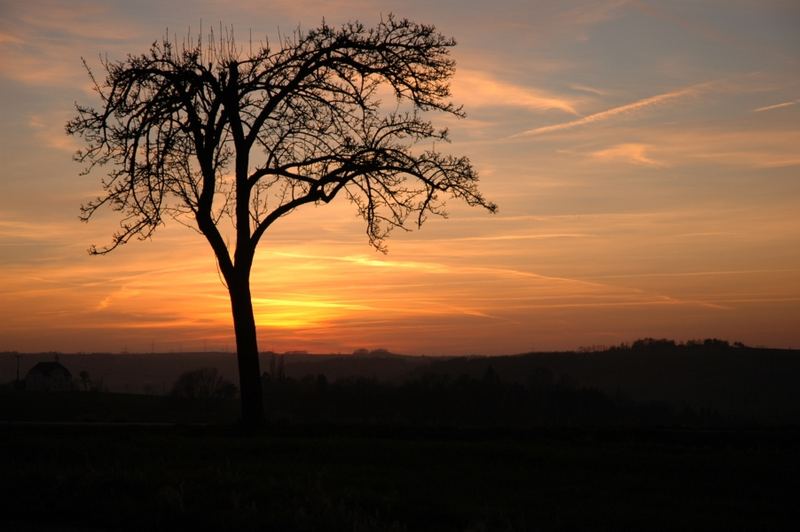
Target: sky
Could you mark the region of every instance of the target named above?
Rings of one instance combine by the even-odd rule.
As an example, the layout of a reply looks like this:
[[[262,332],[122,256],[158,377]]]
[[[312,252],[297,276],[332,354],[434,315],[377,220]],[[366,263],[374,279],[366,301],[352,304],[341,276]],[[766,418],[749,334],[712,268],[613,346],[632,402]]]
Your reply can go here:
[[[78,220],[79,206],[99,193],[101,173],[83,175],[71,155],[80,145],[63,131],[76,103],[98,105],[80,58],[98,70],[103,56],[115,59],[142,52],[167,32],[181,35],[208,24],[233,26],[237,35],[257,38],[356,19],[370,26],[388,12],[427,24],[456,39],[453,100],[465,107],[467,119],[433,116],[434,123],[449,127],[453,142],[440,150],[469,157],[480,173],[482,193],[500,206],[496,215],[450,202],[448,219],[430,219],[420,231],[392,234],[385,256],[369,247],[362,222],[347,201],[299,211],[275,224],[262,240],[253,272],[253,296],[261,350],[348,353],[360,348],[426,355],[501,354],[619,344],[647,336],[683,340],[716,337],[751,345],[800,348],[800,3],[792,0],[601,0],[583,1],[493,0],[403,0],[83,1],[0,0],[0,339],[0,351],[152,352],[234,349],[229,300],[206,240],[183,226],[167,222],[150,241],[134,241],[105,257],[88,256],[87,247],[108,242],[119,220],[106,211],[87,225]]]

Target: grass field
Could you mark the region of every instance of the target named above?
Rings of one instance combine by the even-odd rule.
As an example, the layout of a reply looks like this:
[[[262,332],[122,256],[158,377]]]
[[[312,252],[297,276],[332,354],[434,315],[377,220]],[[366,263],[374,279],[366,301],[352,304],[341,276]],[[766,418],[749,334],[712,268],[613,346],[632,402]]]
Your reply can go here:
[[[475,430],[302,426],[271,426],[260,435],[243,436],[231,427],[135,427],[8,424],[2,427],[0,481],[3,530],[183,529],[190,530],[377,530],[794,530],[799,516],[795,498],[800,491],[800,433],[790,430],[756,431],[721,431],[552,429],[520,432]]]

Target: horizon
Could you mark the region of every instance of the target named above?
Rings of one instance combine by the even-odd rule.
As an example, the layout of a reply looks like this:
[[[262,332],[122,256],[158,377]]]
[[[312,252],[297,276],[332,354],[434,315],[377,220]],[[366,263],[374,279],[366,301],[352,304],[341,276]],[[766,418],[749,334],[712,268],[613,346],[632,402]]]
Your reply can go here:
[[[759,345],[747,345],[741,342],[716,338],[690,339],[684,341],[665,338],[640,338],[633,341],[612,345],[593,345],[554,350],[542,350],[495,354],[488,354],[479,352],[454,354],[420,353],[403,353],[384,348],[368,349],[361,348],[350,352],[313,352],[302,350],[292,350],[280,352],[259,350],[259,356],[337,357],[376,358],[388,356],[414,358],[478,358],[511,357],[542,354],[576,354],[599,353],[621,350],[635,350],[634,345],[639,342],[669,342],[676,348],[696,348],[709,347],[709,343],[722,343],[727,348],[737,350],[784,351],[800,351],[800,349]],[[0,351],[0,355],[23,356],[91,356],[95,355],[128,356],[196,355],[213,355],[232,356],[236,355],[236,350],[208,350],[141,351],[62,351],[58,350],[21,352],[8,350]]]
[[[437,149],[470,158],[481,176],[480,190],[501,209],[493,216],[449,202],[449,220],[430,219],[420,231],[393,233],[386,256],[369,249],[362,222],[346,201],[299,211],[269,229],[257,254],[252,289],[261,353],[299,351],[321,354],[383,348],[414,356],[482,356],[577,350],[584,346],[613,346],[639,338],[723,338],[769,349],[800,349],[800,218],[797,214],[800,131],[800,5],[749,0],[731,5],[717,1],[655,3],[644,0],[502,2],[485,5],[480,2],[308,1],[228,4],[212,0],[190,10],[186,0],[135,8],[124,2],[87,0],[74,7],[39,1],[0,7],[1,146],[6,168],[0,180],[0,351],[116,354],[122,346],[129,354],[235,352],[230,306],[211,251],[202,238],[171,220],[147,242],[134,241],[105,257],[88,257],[87,247],[108,242],[118,223],[117,213],[106,212],[87,225],[77,220],[79,206],[96,195],[103,171],[83,176],[71,157],[78,144],[62,132],[77,103],[98,106],[80,57],[101,77],[98,53],[113,59],[143,52],[166,31],[184,36],[203,21],[223,21],[243,37],[277,36],[280,28],[315,28],[323,18],[334,27],[355,18],[370,27],[388,12],[428,25],[457,40],[452,101],[465,106],[466,120],[431,115],[434,125],[450,128],[452,143]]]

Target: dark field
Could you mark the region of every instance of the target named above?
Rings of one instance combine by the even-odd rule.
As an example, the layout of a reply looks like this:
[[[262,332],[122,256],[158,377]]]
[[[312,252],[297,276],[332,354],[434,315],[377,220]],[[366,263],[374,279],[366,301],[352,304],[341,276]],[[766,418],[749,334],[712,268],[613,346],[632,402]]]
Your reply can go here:
[[[179,529],[194,530],[742,530],[796,530],[800,484],[800,433],[793,430],[734,431],[601,429],[479,430],[302,426],[270,426],[260,435],[243,436],[233,428],[180,426],[4,425],[0,439],[3,530]]]
[[[488,358],[417,359],[383,354],[366,357],[267,356],[263,378],[267,427],[255,434],[242,434],[237,427],[239,400],[230,394],[184,393],[178,374],[207,364],[226,377],[230,357],[63,356],[75,372],[85,369],[101,383],[130,383],[116,388],[81,386],[62,392],[36,392],[11,383],[0,389],[0,530],[66,531],[103,530],[445,531],[628,530],[800,530],[800,399],[796,384],[800,375],[800,352],[735,347],[716,341],[682,345],[650,340],[598,353],[537,354]],[[136,383],[151,383],[149,394],[112,392],[135,389]],[[6,370],[20,359],[11,354],[4,359]]]

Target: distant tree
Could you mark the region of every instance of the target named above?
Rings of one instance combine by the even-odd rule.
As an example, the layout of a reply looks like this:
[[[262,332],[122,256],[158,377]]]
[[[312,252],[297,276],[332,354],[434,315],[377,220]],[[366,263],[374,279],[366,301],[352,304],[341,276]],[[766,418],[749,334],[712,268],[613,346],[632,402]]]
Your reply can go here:
[[[705,339],[702,344],[707,348],[715,349],[720,350],[726,350],[730,348],[729,342],[725,340],[714,338],[709,339]]]
[[[483,374],[482,380],[484,384],[489,385],[496,385],[500,382],[500,378],[497,372],[494,368],[490,363],[486,368]]]
[[[222,377],[215,368],[202,368],[197,370],[186,372],[180,375],[174,384],[171,393],[172,396],[186,399],[192,399],[231,398],[235,397],[237,391],[235,385]]]
[[[382,348],[375,349],[371,350],[364,348],[360,348],[353,351],[352,355],[356,357],[385,357],[393,355],[388,349]]]
[[[77,105],[77,115],[66,125],[67,133],[83,137],[86,146],[75,155],[88,172],[101,165],[110,167],[100,196],[82,207],[82,219],[87,221],[104,205],[123,214],[119,229],[108,246],[89,250],[95,254],[106,254],[135,237],[146,240],[170,217],[201,232],[209,242],[230,296],[237,347],[244,424],[257,425],[264,420],[256,330],[250,291],[250,274],[257,246],[264,233],[279,219],[305,205],[327,203],[340,195],[347,198],[365,220],[369,242],[379,250],[391,229],[423,224],[428,214],[443,215],[444,199],[449,196],[494,211],[496,207],[477,191],[478,177],[468,158],[442,154],[432,146],[448,139],[447,131],[434,128],[424,113],[435,110],[462,118],[462,110],[449,101],[449,81],[455,70],[449,51],[456,43],[430,27],[390,16],[371,29],[353,21],[337,29],[325,24],[308,32],[296,31],[273,49],[268,43],[249,47],[247,54],[234,42],[232,30],[222,37],[179,44],[166,39],[153,44],[149,52],[117,61],[103,61],[104,81],[90,76],[101,99],[100,108]],[[387,107],[380,101],[381,86],[391,90],[397,101]],[[428,149],[413,149],[419,141],[429,141]],[[230,245],[225,237],[228,230],[234,232]]]
[[[316,377],[315,390],[319,392],[325,392],[328,388],[328,381],[327,377],[323,374],[318,374]]]
[[[80,381],[83,387],[84,391],[89,391],[92,384],[92,382],[89,374],[86,370],[82,370],[79,374]]]
[[[527,384],[529,389],[539,391],[543,391],[550,390],[554,385],[554,377],[552,371],[545,367],[537,367],[529,372],[527,379]]]
[[[667,339],[643,338],[633,342],[631,349],[635,351],[665,351],[673,349],[676,347],[675,341]]]

